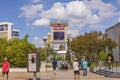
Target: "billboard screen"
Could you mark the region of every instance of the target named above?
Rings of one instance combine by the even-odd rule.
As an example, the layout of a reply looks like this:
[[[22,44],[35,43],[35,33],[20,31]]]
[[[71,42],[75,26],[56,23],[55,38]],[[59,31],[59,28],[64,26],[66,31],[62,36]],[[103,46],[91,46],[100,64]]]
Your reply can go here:
[[[54,40],[64,40],[64,32],[54,32],[53,34],[54,38],[53,36]]]

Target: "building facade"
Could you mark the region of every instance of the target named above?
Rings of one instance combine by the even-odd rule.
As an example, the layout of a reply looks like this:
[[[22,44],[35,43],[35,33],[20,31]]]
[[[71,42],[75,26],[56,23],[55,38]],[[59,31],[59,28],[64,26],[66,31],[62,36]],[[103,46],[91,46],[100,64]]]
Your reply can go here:
[[[7,38],[8,40],[11,39],[15,38],[19,38],[19,30],[17,30],[13,29],[13,23],[9,22],[0,22],[0,38]]]
[[[116,24],[109,28],[105,30],[105,33],[109,35],[108,36],[118,44],[118,46],[114,49],[113,50],[113,54],[115,62],[116,61],[120,61],[120,22]]]
[[[55,51],[59,54],[61,54],[65,55],[65,53],[66,53],[68,48],[67,47],[68,40],[67,35],[67,29],[68,23],[66,22],[50,22],[50,26],[51,30],[50,35],[51,36],[50,39],[50,43],[54,50]]]
[[[12,38],[19,38],[19,30],[13,29],[12,34]]]

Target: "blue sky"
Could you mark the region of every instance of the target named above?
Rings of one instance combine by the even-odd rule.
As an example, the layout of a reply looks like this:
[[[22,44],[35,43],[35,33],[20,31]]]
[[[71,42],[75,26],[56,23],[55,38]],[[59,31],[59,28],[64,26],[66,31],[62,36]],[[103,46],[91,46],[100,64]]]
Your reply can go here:
[[[120,22],[120,0],[0,0],[0,22],[12,22],[13,24],[13,28],[15,29],[19,29],[20,31],[20,38],[23,38],[27,33],[29,36],[29,41],[35,44],[41,45],[43,44],[42,42],[42,38],[46,36],[47,36],[48,32],[50,32],[49,22],[55,21],[56,22],[60,21],[64,21],[69,23],[68,29],[68,33],[71,33],[73,37],[78,36],[76,35],[84,34],[84,32],[88,32],[96,30],[98,31],[102,31],[104,34],[105,29],[108,28],[117,23]]]

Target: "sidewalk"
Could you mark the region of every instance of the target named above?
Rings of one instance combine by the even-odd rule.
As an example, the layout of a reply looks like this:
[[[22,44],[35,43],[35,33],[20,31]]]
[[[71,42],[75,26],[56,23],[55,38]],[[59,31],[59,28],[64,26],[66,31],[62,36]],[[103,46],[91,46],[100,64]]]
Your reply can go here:
[[[41,79],[37,79],[40,80],[74,80],[74,77],[73,70],[62,70],[64,71],[60,70],[56,71],[56,76],[52,70],[48,70],[50,71],[42,71],[38,73],[37,72],[37,77]],[[27,80],[33,77],[33,73],[21,72],[10,72],[9,76],[10,74],[9,80]],[[87,77],[83,77],[82,75],[82,71],[81,74],[80,80],[120,80],[120,78],[110,78],[96,74],[89,72],[88,71],[88,76]]]

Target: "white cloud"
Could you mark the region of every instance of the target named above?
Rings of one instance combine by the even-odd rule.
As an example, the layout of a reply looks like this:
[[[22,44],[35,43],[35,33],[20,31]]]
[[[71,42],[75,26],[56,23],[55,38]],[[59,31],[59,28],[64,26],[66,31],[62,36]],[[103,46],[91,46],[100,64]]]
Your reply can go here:
[[[120,18],[118,18],[117,22],[120,22]]]
[[[100,21],[100,17],[94,14],[95,15],[88,15],[86,19],[86,23],[91,24],[95,24],[99,22]]]
[[[116,11],[116,6],[115,8],[112,4],[108,3],[104,3],[103,0],[86,0],[82,1],[73,1],[66,3],[62,3],[58,2],[54,3],[52,7],[48,9],[44,10],[43,11],[43,7],[42,3],[41,5],[36,4],[38,5],[30,5],[24,6],[20,9],[23,11],[22,16],[23,16],[28,19],[32,19],[33,21],[33,18],[37,17],[35,21],[32,24],[35,26],[48,25],[49,21],[50,20],[61,20],[61,21],[63,20],[68,21],[69,25],[68,29],[72,30],[76,29],[78,31],[76,31],[77,33],[81,31],[85,25],[93,25],[100,24],[102,20],[103,21],[108,18],[109,19],[114,16],[118,16],[119,15]],[[91,28],[97,29],[98,26],[94,26]],[[38,1],[36,0],[35,0],[36,2]],[[49,20],[47,20],[48,18]],[[39,19],[40,18],[42,19]]]
[[[69,37],[74,37],[78,35],[79,35],[79,31],[80,30],[76,29],[71,30],[71,29],[67,31],[67,35],[68,34],[72,35]]]
[[[39,15],[42,17],[44,17],[50,19],[59,19],[63,20],[65,19],[69,21],[69,25],[72,26],[68,28],[72,28],[73,25],[75,29],[75,27],[76,27],[81,30],[81,28],[87,24],[90,24],[91,25],[100,23],[103,19],[108,18],[112,16],[116,13],[115,11],[115,7],[110,4],[102,2],[102,0],[92,0],[90,1],[84,1],[86,2],[80,1],[72,1],[70,2],[65,5],[59,2],[60,3],[54,3],[53,7],[51,9],[44,11]]]
[[[33,3],[37,3],[43,1],[41,0],[32,0]]]
[[[43,46],[43,42],[42,39],[38,38],[40,37],[35,36],[33,39],[33,44],[35,44],[35,47],[39,48],[39,47]]]
[[[44,11],[41,13],[40,14],[41,17],[53,19],[65,19],[65,9],[63,5],[63,4],[58,2],[57,4],[56,2],[50,10]]]
[[[114,13],[115,15],[115,7],[112,5],[108,3],[105,3],[101,0],[91,0],[87,5],[92,12],[96,11],[97,12],[92,14],[96,14],[99,15],[100,18],[106,18],[112,16]]]
[[[27,20],[32,19],[36,17],[39,17],[37,16],[39,12],[43,10],[43,5],[41,4],[39,5],[26,5],[21,8],[22,11],[20,16],[22,16],[26,18]]]
[[[49,21],[50,22],[48,19],[42,18],[43,19],[39,19],[35,21],[32,25],[37,26],[45,25],[49,25]]]
[[[91,12],[81,0],[81,2],[79,1],[71,1],[73,2],[69,2],[66,6],[66,13],[68,17],[69,19],[69,17],[74,18],[83,18],[90,14],[91,14]]]

